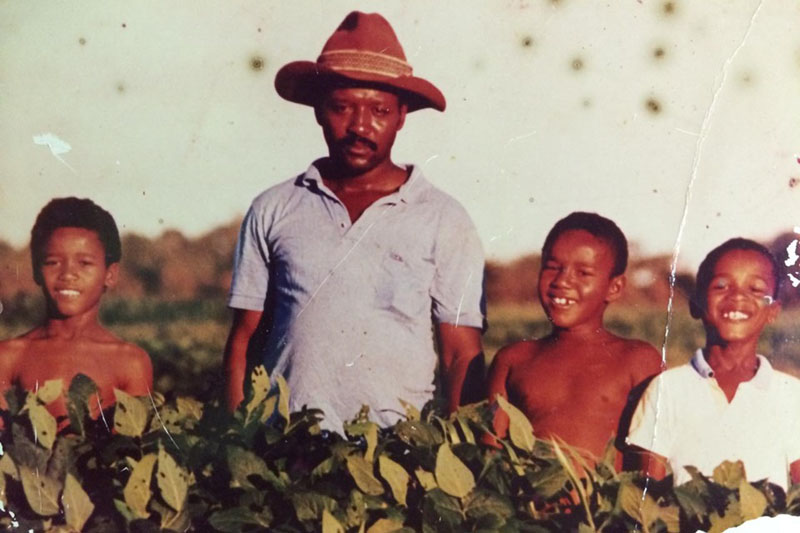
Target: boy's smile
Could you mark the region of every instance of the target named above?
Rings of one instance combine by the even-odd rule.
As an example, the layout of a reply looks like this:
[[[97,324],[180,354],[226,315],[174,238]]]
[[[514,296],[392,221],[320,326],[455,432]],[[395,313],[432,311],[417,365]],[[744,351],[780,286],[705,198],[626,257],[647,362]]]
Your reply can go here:
[[[772,300],[775,288],[771,263],[761,254],[755,251],[734,249],[722,255],[716,263],[706,296],[706,309],[703,317],[706,324],[715,330],[722,340],[728,342],[757,342],[759,336],[764,327],[776,318],[780,305]]]
[[[614,261],[612,250],[608,244],[583,230],[569,230],[560,235],[543,261],[538,284],[539,298],[553,326],[564,329],[587,328],[596,329],[602,327],[602,315],[607,303],[619,296],[624,282],[622,276],[611,277]]]
[[[42,286],[51,309],[61,318],[77,315],[98,309],[100,299],[106,287],[113,285],[116,280],[118,264],[106,266],[104,248],[96,232],[85,228],[63,227],[54,230],[44,250],[44,257],[39,268],[41,272]]]

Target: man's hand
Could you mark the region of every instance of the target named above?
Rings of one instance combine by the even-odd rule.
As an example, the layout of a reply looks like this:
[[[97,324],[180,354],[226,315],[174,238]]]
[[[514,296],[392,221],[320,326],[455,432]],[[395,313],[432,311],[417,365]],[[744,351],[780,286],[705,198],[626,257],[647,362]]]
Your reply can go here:
[[[229,410],[234,411],[244,398],[244,383],[247,366],[247,356],[250,343],[261,321],[263,312],[249,310],[235,309],[234,311],[232,327],[227,340],[224,353],[224,365],[226,376],[226,399]]]
[[[481,333],[478,328],[459,326],[441,323],[437,325],[437,333],[441,362],[441,375],[449,412],[453,412],[458,408],[466,382],[467,389],[482,388],[483,376],[469,375],[471,379],[467,380],[468,371],[475,366],[471,364],[479,356],[479,369],[483,369],[481,337]]]

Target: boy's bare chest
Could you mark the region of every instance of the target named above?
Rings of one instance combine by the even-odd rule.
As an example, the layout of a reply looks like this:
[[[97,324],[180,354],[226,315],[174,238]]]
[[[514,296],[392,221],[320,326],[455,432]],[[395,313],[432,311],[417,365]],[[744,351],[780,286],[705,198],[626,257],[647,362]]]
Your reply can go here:
[[[20,362],[17,381],[20,386],[29,390],[34,390],[48,380],[62,379],[64,390],[67,390],[73,378],[80,373],[89,376],[101,390],[115,385],[115,377],[118,373],[113,356],[113,351],[101,345],[88,345],[83,343],[69,347],[63,346],[58,343],[51,344],[44,342],[33,343]]]

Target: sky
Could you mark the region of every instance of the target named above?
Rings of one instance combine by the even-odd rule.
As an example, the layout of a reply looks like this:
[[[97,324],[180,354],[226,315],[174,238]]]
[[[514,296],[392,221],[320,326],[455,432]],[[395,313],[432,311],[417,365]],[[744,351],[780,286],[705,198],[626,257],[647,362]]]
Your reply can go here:
[[[679,267],[693,270],[708,250],[734,235],[765,240],[800,225],[800,35],[796,30],[800,3],[781,0],[636,1],[592,2],[574,0],[418,1],[140,1],[68,2],[0,0],[0,239],[23,247],[37,212],[50,198],[71,195],[91,198],[113,213],[122,229],[153,237],[172,227],[193,237],[240,216],[259,191],[298,174],[327,150],[310,108],[282,100],[273,89],[274,74],[285,62],[315,59],[329,35],[350,10],[379,11],[391,22],[417,75],[437,85],[449,101],[445,113],[422,109],[409,116],[393,150],[395,162],[420,164],[430,181],[458,199],[471,214],[490,259],[507,260],[539,249],[550,226],[574,210],[595,211],[615,220],[641,253],[676,253]]]

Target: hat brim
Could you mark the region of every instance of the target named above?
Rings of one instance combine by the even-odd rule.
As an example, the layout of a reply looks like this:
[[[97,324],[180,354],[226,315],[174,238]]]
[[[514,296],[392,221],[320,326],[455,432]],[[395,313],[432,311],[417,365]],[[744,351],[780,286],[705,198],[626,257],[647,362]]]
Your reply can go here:
[[[409,112],[430,107],[441,112],[445,110],[446,102],[442,93],[432,84],[424,79],[411,76],[390,77],[368,72],[334,70],[310,61],[298,61],[287,64],[276,73],[275,84],[276,90],[281,97],[292,102],[313,106],[317,104],[324,88],[341,81],[362,82],[370,86],[384,87],[402,92]]]

